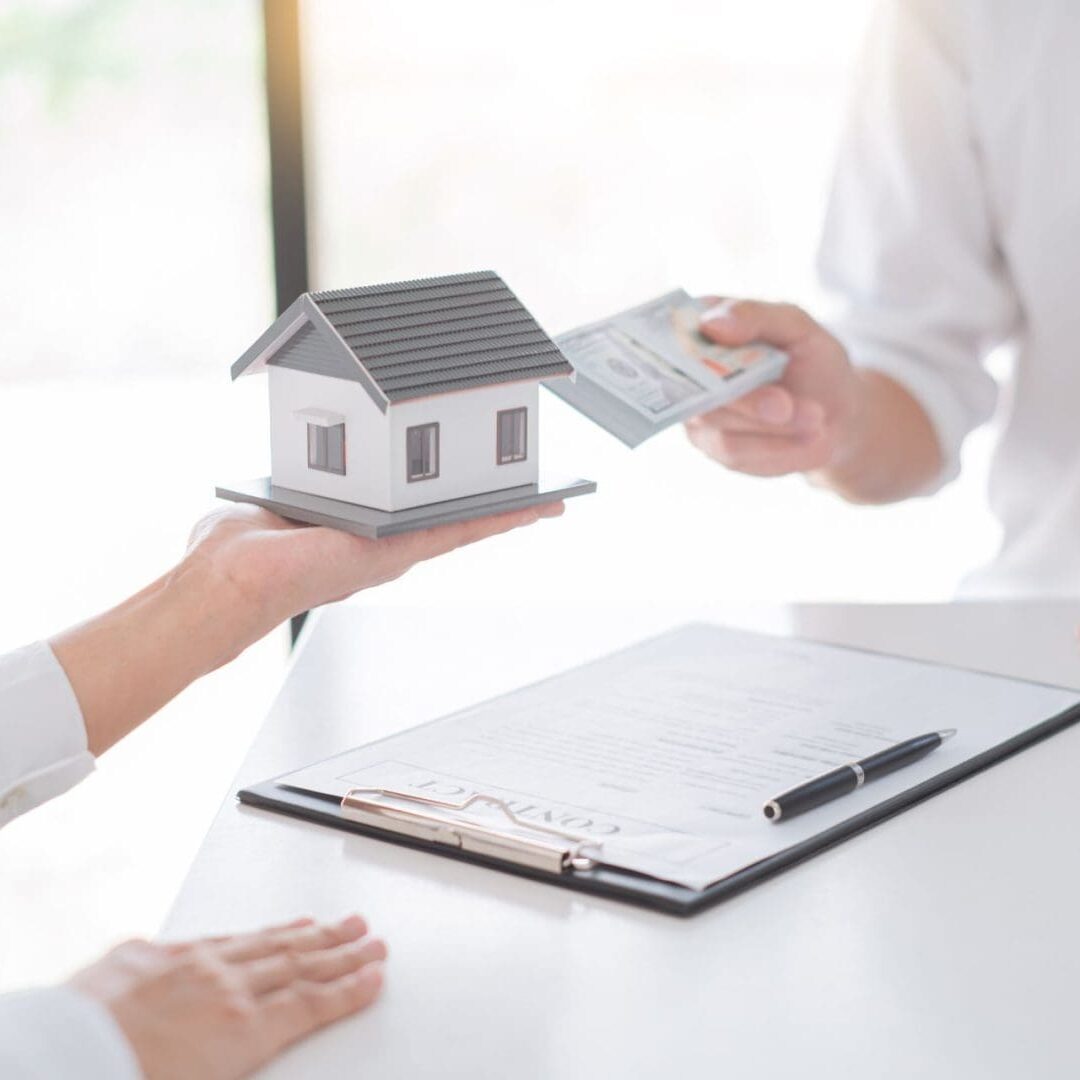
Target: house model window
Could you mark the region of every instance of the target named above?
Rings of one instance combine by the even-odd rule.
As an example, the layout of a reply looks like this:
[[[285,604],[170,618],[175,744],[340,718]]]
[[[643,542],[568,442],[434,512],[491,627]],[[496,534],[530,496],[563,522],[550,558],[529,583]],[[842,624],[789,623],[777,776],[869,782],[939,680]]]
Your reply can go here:
[[[345,418],[341,414],[318,408],[306,408],[294,413],[296,418],[306,423],[307,443],[307,464],[310,469],[342,475],[346,474],[345,439]]]
[[[309,468],[316,470],[342,475],[346,474],[345,451],[345,426],[343,422],[330,424],[308,420],[307,425],[307,458]]]
[[[439,477],[439,423],[430,423],[406,428],[407,481],[412,482]]]
[[[497,463],[501,465],[525,461],[527,457],[527,407],[511,409],[497,412]]]

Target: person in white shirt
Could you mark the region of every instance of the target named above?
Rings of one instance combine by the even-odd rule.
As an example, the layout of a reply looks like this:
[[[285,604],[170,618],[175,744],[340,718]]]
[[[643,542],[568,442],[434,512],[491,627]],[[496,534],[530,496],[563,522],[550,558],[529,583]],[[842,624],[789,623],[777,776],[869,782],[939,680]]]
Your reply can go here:
[[[561,513],[563,504],[551,505],[371,542],[336,530],[297,526],[251,506],[214,513],[195,528],[187,554],[176,568],[116,608],[53,638],[0,658],[0,824],[64,791],[92,770],[94,760],[194,680],[227,662],[290,616],[398,577],[414,564],[475,541]],[[128,941],[62,986],[0,996],[0,1076],[7,1080],[114,1080],[197,1077],[201,1080],[230,1080],[253,1071],[293,1041],[371,1004],[380,990],[386,947],[355,914],[335,925],[317,925],[308,919],[248,934],[180,944]]]
[[[989,499],[1004,528],[1003,545],[994,563],[969,577],[964,591],[980,594],[1075,595],[1080,589],[1080,334],[1080,116],[1080,6],[1072,0],[889,0],[877,10],[843,142],[819,256],[824,283],[839,295],[842,310],[829,331],[792,305],[729,300],[703,316],[703,331],[718,342],[732,345],[760,338],[789,350],[792,362],[782,382],[689,423],[688,432],[698,448],[732,469],[763,476],[801,472],[855,502],[878,503],[931,494],[958,474],[963,438],[997,411],[1002,429],[993,464]],[[1002,392],[982,365],[990,350],[1011,345],[1014,365]]]

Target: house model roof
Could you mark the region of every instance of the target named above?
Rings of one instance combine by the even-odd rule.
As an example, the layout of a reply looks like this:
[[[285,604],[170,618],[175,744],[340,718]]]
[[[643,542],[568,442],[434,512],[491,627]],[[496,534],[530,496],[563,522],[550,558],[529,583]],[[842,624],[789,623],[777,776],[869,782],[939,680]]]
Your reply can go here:
[[[544,379],[571,374],[574,369],[516,296],[495,272],[485,271],[394,283],[302,294],[232,366],[232,378],[261,371],[267,365],[278,365],[361,382],[382,409],[395,402],[503,382]]]

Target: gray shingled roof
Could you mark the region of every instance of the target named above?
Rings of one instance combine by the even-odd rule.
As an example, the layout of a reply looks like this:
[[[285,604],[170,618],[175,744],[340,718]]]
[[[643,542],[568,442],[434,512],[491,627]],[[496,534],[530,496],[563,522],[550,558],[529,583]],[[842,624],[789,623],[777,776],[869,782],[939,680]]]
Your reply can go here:
[[[233,367],[234,378],[261,355],[268,362],[354,379],[373,386],[388,403],[478,386],[527,379],[544,379],[573,372],[571,365],[514,294],[494,272],[486,271],[426,279],[304,294]],[[313,331],[303,342],[280,338],[301,313],[310,317]],[[355,372],[335,345],[335,338],[350,350],[357,363]],[[330,334],[305,304],[306,299],[334,330]]]

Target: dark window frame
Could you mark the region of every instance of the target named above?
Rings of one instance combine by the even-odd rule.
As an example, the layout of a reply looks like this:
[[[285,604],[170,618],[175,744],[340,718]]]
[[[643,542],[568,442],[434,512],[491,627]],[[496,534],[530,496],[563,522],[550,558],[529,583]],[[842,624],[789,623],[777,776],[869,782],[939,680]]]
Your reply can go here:
[[[496,415],[496,464],[499,466],[524,462],[528,460],[528,406],[523,406],[498,411]],[[523,448],[520,456],[513,452],[505,458],[502,454],[502,429],[504,417],[513,417],[521,415],[522,441]]]
[[[440,425],[437,421],[416,425],[412,425],[406,428],[406,445],[405,449],[406,479],[408,483],[420,482],[439,478],[441,470],[441,436]],[[413,476],[411,464],[412,458],[410,444],[414,432],[422,434],[429,431],[433,431],[432,454],[434,471]]]

